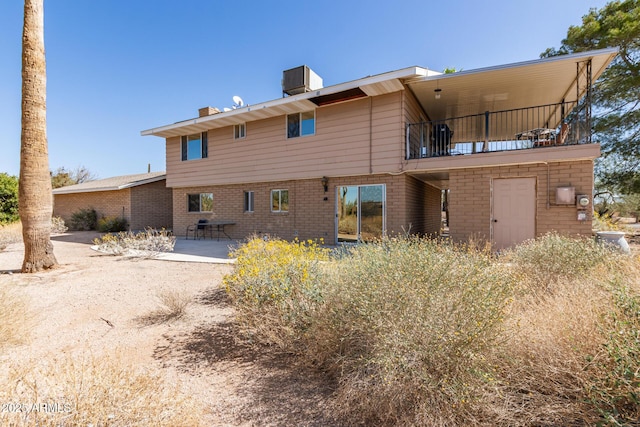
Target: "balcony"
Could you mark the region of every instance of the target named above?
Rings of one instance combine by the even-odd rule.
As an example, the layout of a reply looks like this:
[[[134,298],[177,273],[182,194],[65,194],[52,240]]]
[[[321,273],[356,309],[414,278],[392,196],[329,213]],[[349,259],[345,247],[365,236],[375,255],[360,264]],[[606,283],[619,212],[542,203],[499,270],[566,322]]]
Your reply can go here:
[[[589,104],[583,99],[580,103],[574,101],[501,111],[488,111],[483,114],[478,114],[410,124],[406,124],[406,159],[432,158],[436,157],[535,149],[539,147],[547,147],[586,144],[591,144]]]

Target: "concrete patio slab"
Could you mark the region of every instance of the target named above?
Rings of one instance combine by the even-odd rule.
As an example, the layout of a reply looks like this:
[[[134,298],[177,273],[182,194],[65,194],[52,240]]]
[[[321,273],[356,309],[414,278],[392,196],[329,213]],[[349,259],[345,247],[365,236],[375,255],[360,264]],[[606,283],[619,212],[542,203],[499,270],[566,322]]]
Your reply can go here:
[[[229,258],[229,253],[232,248],[239,246],[240,241],[230,240],[209,240],[205,239],[195,240],[188,240],[183,237],[178,237],[175,244],[173,252],[167,253],[162,253],[154,258],[162,260],[181,262],[193,262],[214,263],[223,264],[234,263],[235,259]]]

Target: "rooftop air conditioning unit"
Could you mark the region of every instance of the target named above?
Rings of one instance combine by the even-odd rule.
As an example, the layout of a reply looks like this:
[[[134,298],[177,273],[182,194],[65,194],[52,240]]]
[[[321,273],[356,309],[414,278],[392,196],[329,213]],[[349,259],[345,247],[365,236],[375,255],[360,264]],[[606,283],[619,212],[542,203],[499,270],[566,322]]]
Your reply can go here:
[[[283,94],[292,95],[303,93],[319,89],[323,87],[323,82],[321,77],[320,77],[307,66],[305,65],[290,69],[283,72],[282,86]]]

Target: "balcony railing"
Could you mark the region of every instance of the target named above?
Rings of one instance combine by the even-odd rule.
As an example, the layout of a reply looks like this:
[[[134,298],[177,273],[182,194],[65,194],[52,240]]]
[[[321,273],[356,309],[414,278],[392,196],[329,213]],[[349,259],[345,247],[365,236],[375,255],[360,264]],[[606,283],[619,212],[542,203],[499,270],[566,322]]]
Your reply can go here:
[[[582,104],[573,101],[512,110],[499,111],[441,120],[407,124],[406,131],[406,158],[411,159],[515,150],[531,149],[541,147],[591,143],[591,134],[588,114]]]

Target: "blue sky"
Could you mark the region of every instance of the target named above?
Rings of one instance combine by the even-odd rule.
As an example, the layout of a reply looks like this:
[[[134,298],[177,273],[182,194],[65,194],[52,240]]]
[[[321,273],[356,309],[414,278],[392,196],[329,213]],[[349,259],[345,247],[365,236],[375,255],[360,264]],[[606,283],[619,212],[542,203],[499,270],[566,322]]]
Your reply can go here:
[[[548,47],[558,47],[569,26],[578,24],[591,7],[602,8],[606,0],[474,0],[336,1],[146,0],[45,0],[45,37],[48,79],[48,133],[50,169],[84,166],[100,178],[146,172],[149,162],[153,171],[165,170],[164,139],[140,136],[140,131],[197,116],[197,109],[204,106],[229,107],[235,94],[251,105],[281,97],[282,70],[306,64],[322,77],[326,86],[415,65],[439,71],[447,67],[470,69],[535,59]],[[22,0],[0,1],[0,172],[19,174]]]

